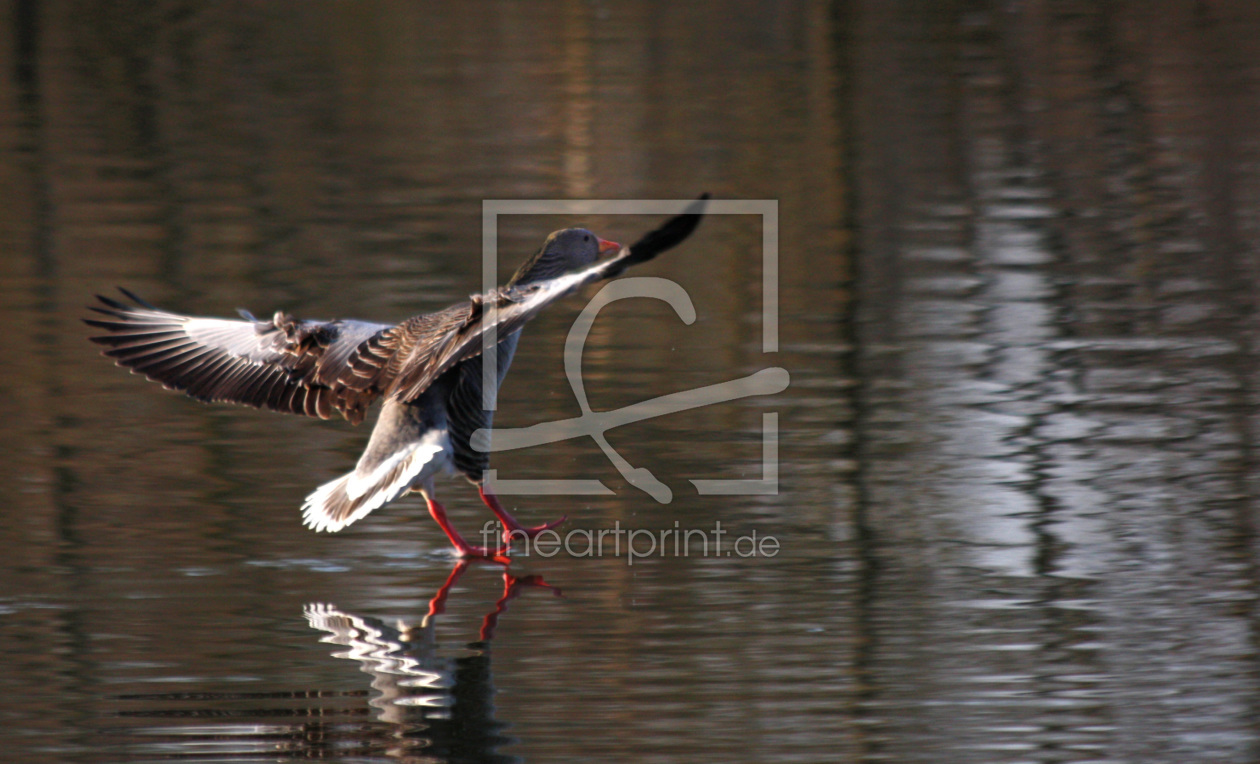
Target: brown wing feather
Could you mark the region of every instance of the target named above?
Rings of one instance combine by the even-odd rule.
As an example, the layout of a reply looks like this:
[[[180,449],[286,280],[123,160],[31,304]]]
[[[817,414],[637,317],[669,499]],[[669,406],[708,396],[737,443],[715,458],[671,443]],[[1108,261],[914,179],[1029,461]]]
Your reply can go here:
[[[415,400],[441,376],[462,362],[481,355],[485,334],[491,325],[495,326],[497,342],[504,340],[536,314],[537,310],[522,310],[525,302],[543,290],[537,285],[497,289],[486,295],[474,295],[470,300],[437,315],[448,314],[438,333],[427,337],[426,342],[401,358],[384,393],[405,401]],[[487,311],[488,305],[494,305],[494,311]]]
[[[101,304],[90,308],[106,318],[84,320],[87,324],[109,332],[89,339],[108,348],[104,352],[119,364],[171,388],[207,402],[233,402],[282,412],[329,418],[337,411],[356,424],[362,420],[367,406],[376,398],[374,391],[347,388],[337,381],[366,342],[392,328],[386,325],[355,321],[302,321],[280,312],[270,321],[190,317],[157,309],[123,290],[137,305],[132,306],[98,295]]]
[[[375,396],[395,394],[401,379],[409,379],[418,371],[429,367],[435,358],[441,358],[445,346],[455,338],[472,317],[474,301],[457,304],[439,312],[412,317],[366,340],[340,372],[337,382],[348,389]]]

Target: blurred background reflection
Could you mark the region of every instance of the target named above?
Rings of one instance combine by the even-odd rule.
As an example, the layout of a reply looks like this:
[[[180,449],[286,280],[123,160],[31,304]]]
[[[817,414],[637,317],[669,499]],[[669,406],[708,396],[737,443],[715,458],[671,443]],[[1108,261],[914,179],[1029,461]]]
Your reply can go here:
[[[0,744],[21,762],[326,759],[1049,762],[1250,760],[1260,754],[1256,436],[1260,398],[1260,5],[1242,0],[968,0],[724,2],[577,0],[427,4],[400,2],[0,2],[0,408],[4,518],[0,530]],[[694,528],[777,538],[777,556],[519,557],[507,575],[561,587],[562,597],[479,564],[450,581],[453,563],[420,501],[404,501],[332,537],[300,527],[300,499],[358,458],[366,429],[188,401],[111,367],[85,339],[84,304],[119,283],[174,311],[229,316],[235,308],[387,321],[443,307],[479,288],[483,199],[689,198],[706,189],[720,199],[778,200],[779,352],[762,353],[762,225],[755,216],[711,216],[688,244],[635,273],[674,279],[692,296],[699,319],[688,327],[661,301],[625,299],[603,309],[585,346],[585,391],[598,411],[783,366],[792,376],[786,392],[673,414],[609,431],[617,451],[673,489],[665,505],[628,486],[589,438],[495,455],[502,478],[603,479],[616,497],[508,497],[527,523],[569,514],[572,528]],[[530,325],[501,398],[497,424],[518,427],[580,413],[563,375],[563,338],[584,300],[573,298]],[[659,217],[502,216],[500,270],[509,273],[549,230],[578,222],[615,241],[632,241]],[[699,497],[688,480],[760,477],[763,413],[779,417],[779,494]],[[472,492],[446,488],[453,519],[471,534],[488,517]]]

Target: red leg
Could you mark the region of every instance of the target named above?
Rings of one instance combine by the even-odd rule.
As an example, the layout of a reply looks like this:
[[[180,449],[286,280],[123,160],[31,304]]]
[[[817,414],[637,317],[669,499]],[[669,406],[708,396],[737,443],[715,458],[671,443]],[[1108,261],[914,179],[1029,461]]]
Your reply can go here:
[[[431,618],[444,612],[447,599],[451,590],[462,576],[469,565],[469,559],[460,559],[450,573],[447,579],[430,601],[429,610],[424,622],[425,626]]]
[[[547,530],[553,529],[567,520],[567,515],[563,516],[559,520],[533,527],[525,527],[511,515],[502,505],[494,494],[486,489],[484,485],[478,485],[479,493],[483,501],[492,511],[504,527],[503,538],[505,545],[510,545],[512,540],[524,537],[530,539]]]
[[[508,603],[520,596],[526,587],[536,587],[550,590],[554,596],[563,596],[560,590],[550,585],[540,575],[530,575],[520,578],[504,572],[504,593],[496,603],[494,610],[484,616],[480,634],[481,641],[490,641],[493,637],[500,615],[507,610]]]
[[[511,560],[506,555],[508,551],[507,545],[493,547],[471,546],[453,527],[448,520],[445,509],[437,502],[425,495],[430,514],[443,530],[455,548],[458,555],[464,558],[472,557],[479,558],[485,558],[494,562],[507,563]]]

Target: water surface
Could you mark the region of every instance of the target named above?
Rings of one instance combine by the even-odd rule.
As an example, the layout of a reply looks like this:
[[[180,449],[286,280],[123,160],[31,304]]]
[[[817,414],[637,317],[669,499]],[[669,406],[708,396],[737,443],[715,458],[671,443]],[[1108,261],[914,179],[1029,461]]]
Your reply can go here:
[[[1241,761],[1257,757],[1260,655],[1256,632],[1256,306],[1260,277],[1260,12],[1247,3],[907,2],[829,3],[313,3],[1,4],[0,41],[0,405],[6,448],[0,554],[0,738],[20,761],[589,761]],[[479,290],[482,199],[687,198],[707,189],[718,198],[778,200],[779,350],[763,353],[762,224],[752,216],[712,216],[689,243],[636,273],[673,279],[689,292],[699,317],[688,327],[663,302],[624,300],[601,312],[583,356],[587,396],[601,410],[782,366],[792,375],[787,391],[640,422],[608,433],[619,453],[672,487],[667,505],[628,485],[589,438],[494,456],[504,478],[600,478],[616,495],[510,498],[527,522],[569,515],[569,529],[713,529],[777,539],[777,555],[528,555],[510,566],[457,566],[418,500],[404,500],[333,536],[300,527],[301,497],[354,464],[366,429],[192,402],[110,366],[85,339],[84,304],[118,283],[176,311],[227,316],[236,308],[394,321]],[[563,339],[584,301],[574,297],[530,325],[500,401],[499,425],[524,426],[580,413],[563,375]],[[653,216],[505,216],[499,234],[506,273],[551,229],[579,222],[625,242],[659,222]],[[688,480],[761,477],[763,413],[778,416],[778,494],[701,497]],[[455,522],[471,535],[489,515],[462,480],[440,486]]]

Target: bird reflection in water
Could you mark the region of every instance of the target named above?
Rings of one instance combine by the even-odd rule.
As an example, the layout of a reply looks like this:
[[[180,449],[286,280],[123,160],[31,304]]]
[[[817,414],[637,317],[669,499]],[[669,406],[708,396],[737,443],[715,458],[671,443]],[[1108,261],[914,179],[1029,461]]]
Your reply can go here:
[[[455,659],[439,652],[435,634],[436,617],[444,613],[448,596],[469,567],[469,560],[460,560],[430,602],[427,614],[416,625],[400,621],[390,624],[380,619],[347,613],[330,604],[310,604],[304,610],[309,625],[329,634],[320,640],[349,649],[332,653],[334,657],[357,661],[372,678],[370,702],[378,721],[398,726],[399,747],[391,752],[405,760],[422,753],[424,760],[498,760],[494,750],[511,740],[500,733],[506,725],[494,719],[489,646],[501,617],[510,603],[529,589],[544,589],[559,597],[561,592],[537,575],[517,576],[505,568],[502,573],[505,588],[493,607],[482,619],[478,641],[468,644],[470,654]]]
[[[327,634],[322,641],[348,649],[334,651],[334,657],[353,659],[372,677],[371,690],[316,689],[247,691],[194,687],[174,692],[120,694],[113,697],[120,725],[103,733],[100,743],[121,761],[164,759],[266,760],[308,758],[343,760],[385,759],[402,762],[506,762],[518,760],[496,751],[513,740],[502,733],[507,725],[495,719],[489,650],[499,619],[511,602],[530,589],[542,589],[558,597],[561,592],[536,575],[518,576],[502,568],[503,592],[482,620],[478,637],[459,658],[449,650],[440,650],[434,635],[437,617],[444,612],[449,596],[471,563],[460,560],[431,600],[426,614],[414,625],[347,613],[330,604],[310,604],[304,610],[309,625]]]

